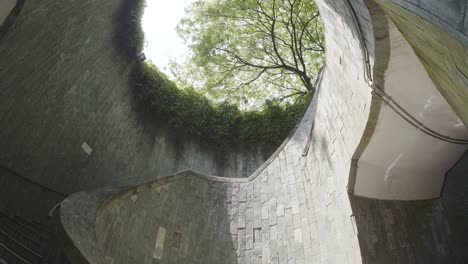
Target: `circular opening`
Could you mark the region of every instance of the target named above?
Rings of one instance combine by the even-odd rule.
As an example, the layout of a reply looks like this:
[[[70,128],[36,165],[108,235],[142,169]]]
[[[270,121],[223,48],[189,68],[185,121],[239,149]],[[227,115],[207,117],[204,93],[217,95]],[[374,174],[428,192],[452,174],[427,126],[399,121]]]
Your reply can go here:
[[[294,1],[220,1],[188,0],[177,3],[146,3],[142,0],[134,19],[143,29],[136,30],[135,46],[139,52],[144,50],[147,60],[139,66],[138,82],[141,95],[148,105],[169,119],[170,123],[222,145],[249,143],[279,145],[301,117],[309,98],[314,92],[314,83],[323,62],[324,48],[323,28],[317,7],[314,2],[304,0]]]

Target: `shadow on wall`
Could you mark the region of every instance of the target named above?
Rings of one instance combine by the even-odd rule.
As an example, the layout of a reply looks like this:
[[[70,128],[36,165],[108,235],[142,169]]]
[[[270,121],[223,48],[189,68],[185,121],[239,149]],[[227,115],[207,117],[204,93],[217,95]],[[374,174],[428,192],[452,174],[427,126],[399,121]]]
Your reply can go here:
[[[130,96],[136,115],[136,120],[142,128],[142,136],[147,143],[142,149],[150,147],[158,149],[168,146],[171,148],[162,153],[167,156],[171,156],[171,161],[170,168],[162,169],[157,167],[158,175],[163,176],[183,170],[188,169],[195,169],[206,173],[223,177],[230,177],[234,178],[247,177],[262,165],[272,154],[276,150],[277,146],[272,145],[242,146],[244,145],[231,146],[227,149],[223,147],[217,147],[213,143],[188,133],[182,128],[173,128],[163,116],[159,116],[154,110],[154,106],[148,105],[148,100],[143,99],[143,94],[139,86],[132,84]],[[208,152],[212,162],[207,157],[195,159],[194,156],[203,156],[204,152]],[[141,74],[135,66],[132,73],[132,78],[139,78],[134,75]],[[204,164],[210,169],[202,169]]]
[[[0,210],[7,212],[14,215],[25,216],[32,220],[45,224],[49,224],[50,220],[48,214],[55,204],[59,203],[68,196],[67,194],[59,193],[45,187],[38,185],[24,177],[18,176],[16,172],[10,170],[0,165]]]
[[[96,222],[97,243],[102,247],[104,256],[109,261],[115,263],[148,263],[161,261],[163,263],[243,263],[247,260],[256,260],[269,259],[269,248],[277,249],[276,238],[270,241],[270,225],[274,225],[271,236],[286,236],[286,228],[281,228],[281,220],[276,220],[276,208],[270,205],[276,204],[276,198],[280,200],[285,199],[281,193],[268,194],[267,190],[273,191],[273,187],[265,188],[267,178],[274,182],[275,176],[271,175],[267,177],[266,173],[251,181],[247,179],[233,179],[221,178],[217,180],[191,172],[182,172],[175,181],[152,187],[158,181],[137,187],[132,192],[114,196],[100,208]],[[311,124],[316,117],[318,89],[304,119],[303,123]],[[294,133],[304,133],[300,138],[306,139],[310,129],[301,129]],[[271,257],[274,263],[286,263],[277,259],[280,258],[272,253]],[[281,218],[285,227],[285,218],[292,217],[291,213]],[[268,219],[268,213],[264,211],[271,211],[272,219]],[[287,183],[278,181],[278,186]],[[289,142],[294,144],[297,137]],[[290,207],[285,210],[291,212],[292,208]],[[169,180],[171,176],[160,180]],[[267,200],[270,195],[273,201]],[[277,158],[278,152],[272,156]],[[262,248],[267,249],[262,254]],[[287,250],[284,244],[282,249]]]
[[[5,15],[1,12],[5,10],[0,10],[0,41],[4,35],[8,30],[10,28],[13,26],[15,20],[19,15],[21,11],[21,9],[25,1],[26,0],[10,0],[0,4],[0,8],[6,8],[7,10],[10,8],[3,6],[5,5],[14,4],[14,7],[6,17],[4,21],[2,15]]]
[[[15,20],[15,24],[2,36],[0,47],[0,150],[0,164],[37,183],[59,192],[69,194],[80,190],[112,185],[125,185],[148,181],[189,168],[215,175],[234,177],[246,177],[268,158],[259,149],[248,153],[234,151],[225,155],[227,162],[218,162],[222,155],[214,147],[203,145],[200,139],[176,133],[166,128],[167,124],[146,118],[135,105],[137,98],[133,97],[131,74],[133,64],[115,47],[116,35],[115,29],[123,1],[94,1],[90,0],[76,1],[25,1],[20,14]]]
[[[158,113],[154,106],[150,104],[141,86],[141,68],[135,65],[137,54],[142,48],[144,40],[144,33],[141,27],[141,20],[145,5],[142,0],[121,0],[121,4],[117,12],[114,31],[117,33],[114,40],[115,48],[122,52],[122,56],[133,66],[129,78],[129,96],[138,126],[142,128],[141,136],[147,144],[142,145],[141,149],[149,148],[149,153],[154,149],[168,148],[159,155],[166,155],[171,162],[160,162],[155,169],[157,176],[163,176],[188,169],[192,169],[223,177],[247,177],[255,171],[276,150],[277,146],[262,144],[253,145],[241,144],[235,146],[221,147],[204,138],[190,133],[183,127],[174,127],[165,114]],[[152,178],[145,177],[145,181]]]
[[[468,244],[468,176],[468,151],[447,174],[444,188],[441,199],[421,201],[385,201],[349,196],[357,228],[363,263],[468,263],[468,252],[465,248]]]
[[[448,173],[441,199],[421,201],[391,201],[377,200],[348,195],[353,214],[352,219],[355,223],[357,230],[362,260],[364,264],[379,263],[468,263],[468,253],[465,248],[468,243],[468,186],[468,153],[466,153]],[[374,82],[383,87],[382,83],[385,71],[388,65],[389,52],[388,39],[388,26],[380,16],[386,16],[379,6],[371,1],[365,1],[372,17],[373,28],[369,28],[365,17],[358,11],[357,15],[360,28],[368,50],[376,53],[373,69]],[[327,162],[330,167],[334,164],[329,160],[330,153],[326,140],[319,138],[313,140],[317,148],[321,148],[327,154]],[[344,21],[350,29],[357,28],[346,18]],[[350,0],[349,3],[356,8],[361,1],[355,0]],[[340,13],[340,7],[330,4],[336,13]],[[372,131],[366,131],[364,135],[364,146],[366,133],[372,134]],[[378,117],[373,117],[371,112],[370,122]]]
[[[101,210],[100,215],[96,222],[97,239],[102,248],[105,259],[115,264],[122,263],[160,263],[220,263],[233,264],[237,263],[237,254],[245,254],[245,248],[236,248],[232,237],[237,237],[237,233],[231,237],[230,228],[233,215],[228,210],[231,199],[229,193],[239,191],[239,185],[235,186],[228,184],[207,181],[196,177],[186,177],[168,184],[142,192],[137,195],[117,199],[112,204]]]

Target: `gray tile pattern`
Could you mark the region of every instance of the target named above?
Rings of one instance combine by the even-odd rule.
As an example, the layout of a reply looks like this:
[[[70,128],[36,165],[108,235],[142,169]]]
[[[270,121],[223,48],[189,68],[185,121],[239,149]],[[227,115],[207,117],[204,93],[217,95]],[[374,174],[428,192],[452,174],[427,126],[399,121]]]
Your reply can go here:
[[[98,240],[110,263],[263,263],[430,263],[463,263],[467,258],[462,249],[467,239],[454,235],[452,230],[467,231],[466,224],[462,224],[450,215],[457,211],[466,219],[467,212],[463,202],[466,198],[459,189],[440,201],[409,202],[377,201],[350,196],[346,192],[351,157],[360,139],[369,112],[370,90],[363,77],[362,55],[357,38],[357,33],[346,5],[341,1],[319,2],[323,19],[326,25],[327,65],[318,96],[317,112],[314,116],[311,105],[298,129],[285,147],[257,177],[244,183],[214,182],[195,175],[191,175],[153,190],[138,194],[138,199],[126,199],[116,202],[103,210],[102,217],[97,223]],[[361,1],[351,1],[358,13],[368,48],[372,52],[374,43],[370,15]],[[155,241],[159,227],[164,227],[167,232],[161,259],[153,258]],[[306,156],[302,156],[313,122],[312,142]],[[455,174],[459,177],[464,173],[459,170]],[[371,52],[371,63],[375,59]],[[180,241],[180,247],[173,247]]]
[[[258,168],[273,151],[275,147],[232,148],[228,151],[217,148],[201,139],[184,133],[183,129],[175,130],[164,120],[155,118],[153,114],[142,108],[131,80],[135,61],[126,57],[118,47],[117,30],[123,20],[119,18],[122,6],[128,0],[104,1],[87,0],[73,1],[36,0],[25,1],[17,18],[7,32],[0,37],[0,165],[16,171],[22,176],[55,190],[68,194],[82,190],[114,185],[126,185],[140,183],[187,169],[191,169],[225,177],[246,177]]]
[[[468,3],[466,0],[446,0],[442,1],[434,0],[392,0],[390,1],[404,8],[440,27],[442,29],[450,34],[466,45],[468,45],[468,15],[467,17]]]
[[[362,55],[351,18],[338,12],[345,12],[345,5],[339,5],[340,0],[320,5],[324,21],[328,25],[326,37],[328,51],[326,68],[318,97],[317,113],[312,117],[312,106],[308,110],[303,121],[287,145],[255,179],[245,183],[233,183],[211,182],[195,176],[189,176],[151,191],[140,193],[136,201],[126,199],[106,208],[97,226],[98,240],[111,263],[130,263],[133,257],[140,263],[303,263],[361,263],[358,240],[350,217],[352,213],[346,189],[350,158],[361,136],[366,120],[371,91],[363,79]],[[167,231],[161,260],[152,258],[158,229],[162,225]],[[306,157],[302,154],[310,133],[311,123],[315,122],[310,149]],[[176,234],[182,234],[181,248],[172,247]],[[344,23],[329,23],[337,18]]]
[[[146,191],[110,202],[99,212],[96,229],[100,249],[108,263],[266,263],[273,264],[348,263],[408,263],[447,262],[446,256],[462,253],[463,238],[450,234],[462,233],[467,229],[454,219],[466,219],[466,206],[452,205],[450,201],[418,203],[381,202],[347,196],[347,185],[351,157],[361,137],[369,113],[370,89],[364,80],[363,61],[357,30],[345,1],[319,1],[320,10],[326,27],[327,65],[318,97],[317,113],[313,115],[310,107],[298,129],[285,147],[254,180],[242,182],[213,181],[194,174]],[[22,170],[27,173],[41,171],[40,180],[62,191],[106,185],[113,183],[128,184],[136,179],[146,180],[176,164],[161,169],[144,154],[150,152],[159,157],[146,143],[153,142],[152,147],[166,144],[146,135],[147,131],[130,121],[134,117],[125,87],[126,79],[115,78],[115,83],[102,84],[101,77],[90,73],[97,71],[106,76],[127,75],[130,66],[125,62],[115,62],[116,51],[112,48],[100,49],[113,41],[112,35],[101,34],[113,24],[99,16],[70,17],[65,22],[47,14],[59,14],[64,2],[41,0],[28,2],[24,10],[33,13],[20,21],[19,29],[27,28],[24,32],[14,31],[8,38],[22,40],[36,36],[31,42],[39,47],[32,56],[37,56],[50,72],[35,75],[18,83],[0,63],[0,79],[3,95],[21,94],[19,101],[29,104],[29,84],[39,84],[34,91],[42,91],[50,101],[38,101],[35,113],[26,111],[10,112],[13,102],[0,105],[1,122],[12,125],[14,118],[43,121],[7,126],[0,134],[5,140],[20,130],[18,144],[14,146],[3,140],[1,158],[17,168],[20,161],[31,161]],[[94,25],[92,34],[97,39],[88,39],[82,49],[74,41],[79,32],[62,30],[46,32],[51,45],[44,45],[39,33],[46,34],[33,26],[36,19],[47,19],[49,25],[61,24],[66,30],[78,22]],[[362,0],[353,0],[373,64],[374,39],[370,15]],[[93,12],[117,12],[115,3],[111,1],[86,1]],[[37,163],[44,157],[33,157],[21,151],[35,145],[38,150],[54,153],[48,162]],[[112,113],[104,117],[95,107],[102,96],[120,99],[107,103]],[[92,50],[101,52],[99,61],[87,56],[88,64],[80,57],[88,43],[99,43]],[[7,55],[5,61],[13,62],[21,48],[1,46],[0,52]],[[80,66],[77,76],[69,76],[71,87],[59,85],[67,72],[74,72]],[[84,139],[92,148],[91,159],[87,159],[80,147]],[[306,156],[302,156],[313,122],[312,142]],[[66,166],[58,168],[51,166],[67,152]],[[70,50],[47,57],[49,46]],[[101,89],[87,93],[77,93],[78,89],[90,85]],[[91,125],[78,124],[78,131],[67,126],[78,120],[88,120]],[[73,175],[74,185],[64,181],[61,175]],[[50,130],[52,122],[63,124],[63,129]],[[7,64],[13,72],[19,72],[20,64]],[[461,255],[451,263],[463,263],[466,257]],[[454,200],[467,201],[462,191]],[[81,111],[76,102],[84,103],[88,111]],[[79,208],[85,215],[88,203]],[[30,73],[39,65],[28,65]],[[173,156],[177,162],[187,157]],[[69,12],[78,10],[70,3]],[[104,131],[93,131],[91,127],[98,127]],[[199,164],[199,160],[191,160],[192,164]],[[99,134],[111,137],[93,137]]]

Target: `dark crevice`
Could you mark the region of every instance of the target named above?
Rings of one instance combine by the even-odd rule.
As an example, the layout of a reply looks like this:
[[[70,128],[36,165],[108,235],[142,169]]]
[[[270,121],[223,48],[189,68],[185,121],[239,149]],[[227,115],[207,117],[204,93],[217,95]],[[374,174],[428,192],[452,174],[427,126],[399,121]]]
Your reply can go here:
[[[20,13],[25,2],[25,0],[17,0],[17,2],[15,6],[10,13],[2,25],[0,25],[0,42],[7,33],[14,25],[16,20],[20,14]]]

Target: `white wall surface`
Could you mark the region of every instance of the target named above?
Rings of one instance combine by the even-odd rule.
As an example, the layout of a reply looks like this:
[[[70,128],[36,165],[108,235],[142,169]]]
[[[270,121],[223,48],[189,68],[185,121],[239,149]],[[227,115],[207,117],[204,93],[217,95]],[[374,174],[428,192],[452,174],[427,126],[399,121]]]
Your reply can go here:
[[[467,149],[467,145],[458,145],[439,140],[425,134],[406,122],[385,104],[383,104],[380,113],[375,131],[367,147],[359,160],[354,191],[356,195],[373,198],[399,200],[414,200],[435,198],[439,197],[443,185],[445,174]],[[390,56],[388,67],[385,73],[385,92],[412,115],[428,127],[444,135],[454,138],[468,139],[468,133],[466,128],[432,82],[412,49],[391,21],[389,22]]]

